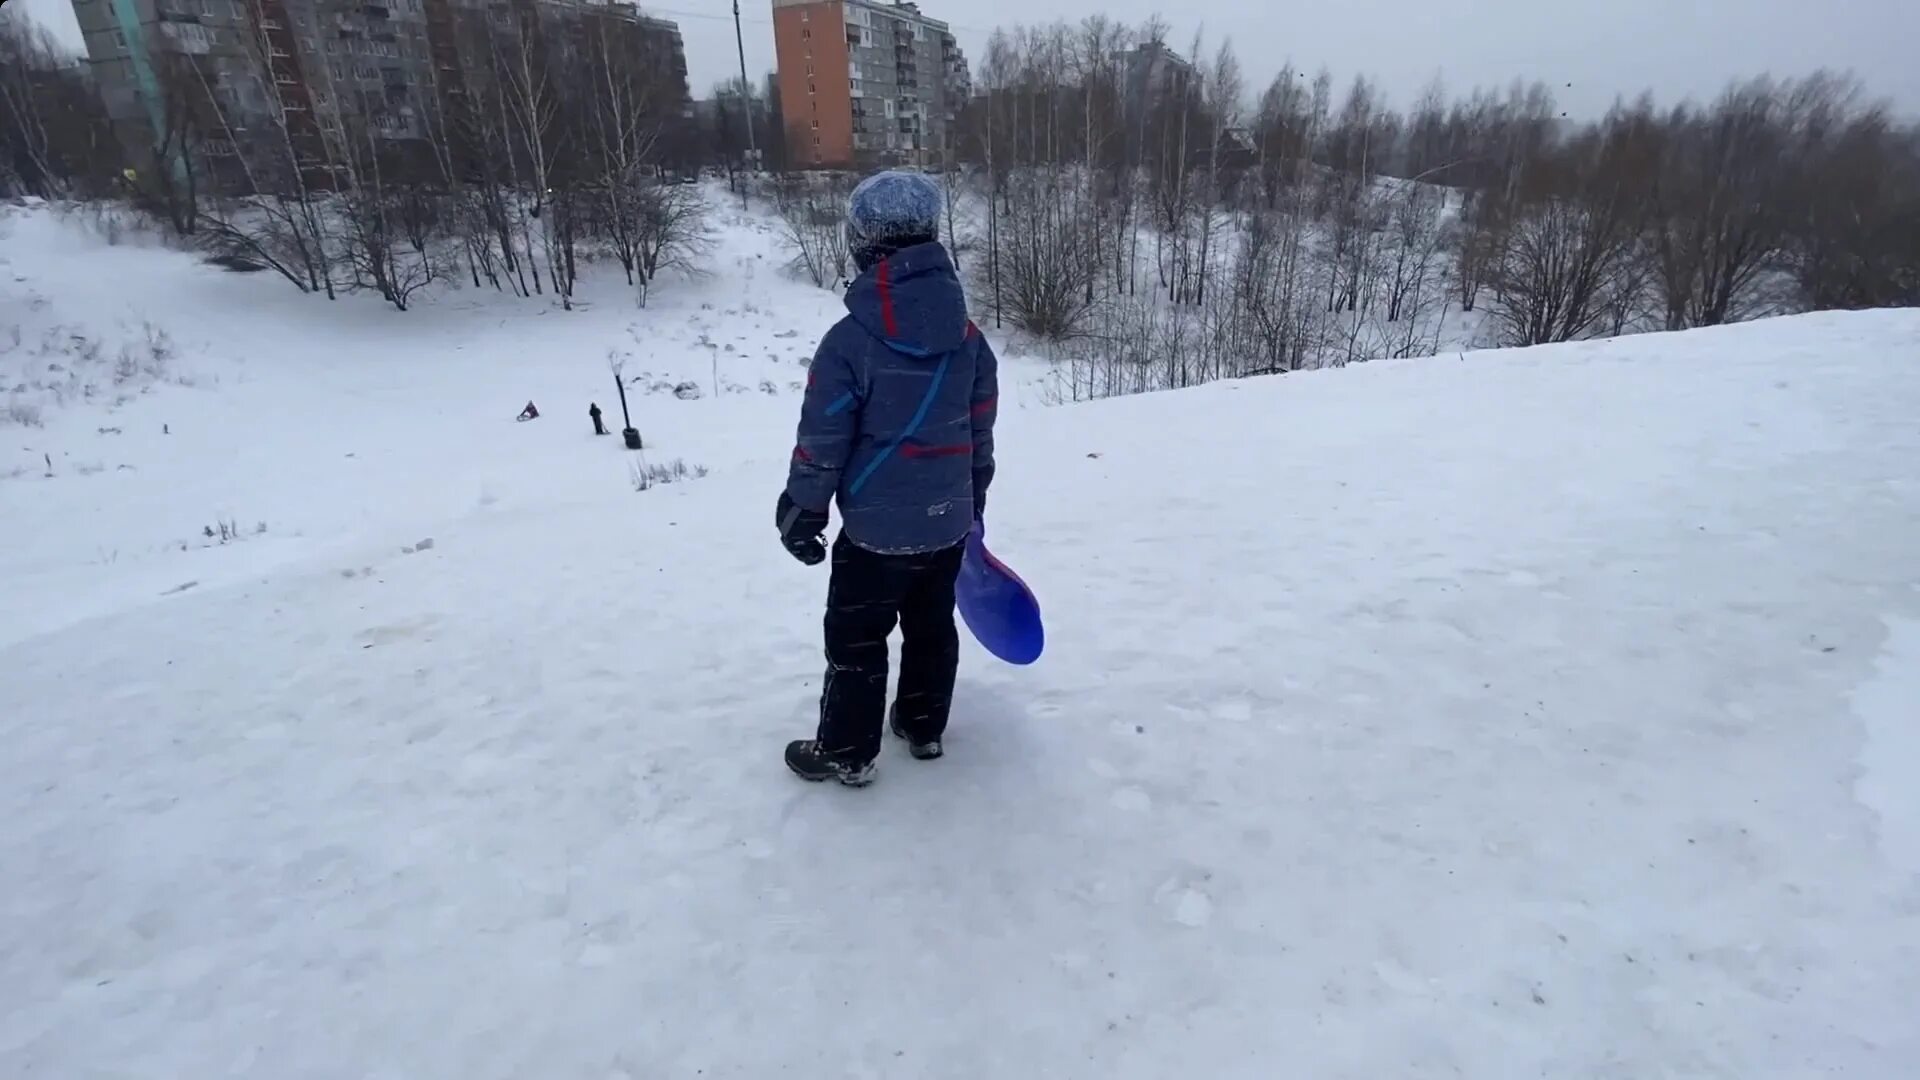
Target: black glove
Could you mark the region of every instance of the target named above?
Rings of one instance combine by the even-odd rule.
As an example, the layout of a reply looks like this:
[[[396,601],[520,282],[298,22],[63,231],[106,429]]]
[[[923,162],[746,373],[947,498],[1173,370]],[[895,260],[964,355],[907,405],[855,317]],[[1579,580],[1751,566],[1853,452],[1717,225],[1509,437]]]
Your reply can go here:
[[[984,467],[974,471],[972,480],[973,496],[973,515],[976,521],[983,520],[988,488],[993,480],[995,472],[994,465],[990,463]]]
[[[795,503],[784,489],[777,502],[776,521],[783,545],[790,554],[806,565],[813,566],[825,561],[828,553],[822,536],[830,521],[827,512],[808,510]]]

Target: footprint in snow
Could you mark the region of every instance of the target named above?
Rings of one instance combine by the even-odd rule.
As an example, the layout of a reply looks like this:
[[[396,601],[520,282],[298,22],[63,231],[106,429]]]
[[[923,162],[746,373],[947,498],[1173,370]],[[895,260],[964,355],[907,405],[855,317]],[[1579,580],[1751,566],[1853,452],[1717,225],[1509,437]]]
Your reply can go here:
[[[1213,717],[1218,720],[1235,723],[1244,723],[1252,720],[1253,712],[1251,704],[1243,699],[1234,699],[1218,703],[1211,710]]]
[[[1213,902],[1210,896],[1195,885],[1182,884],[1178,879],[1169,879],[1156,891],[1155,902],[1174,922],[1186,927],[1198,929],[1206,927],[1210,922],[1213,911]]]

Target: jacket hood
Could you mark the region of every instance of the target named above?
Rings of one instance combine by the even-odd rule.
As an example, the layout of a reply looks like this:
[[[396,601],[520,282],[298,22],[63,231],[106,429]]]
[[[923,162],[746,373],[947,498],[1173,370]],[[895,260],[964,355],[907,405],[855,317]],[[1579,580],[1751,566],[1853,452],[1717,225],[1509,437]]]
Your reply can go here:
[[[950,255],[940,243],[925,243],[902,249],[861,273],[847,290],[844,303],[856,322],[895,351],[910,356],[934,356],[952,352],[966,341],[968,321],[965,297]]]

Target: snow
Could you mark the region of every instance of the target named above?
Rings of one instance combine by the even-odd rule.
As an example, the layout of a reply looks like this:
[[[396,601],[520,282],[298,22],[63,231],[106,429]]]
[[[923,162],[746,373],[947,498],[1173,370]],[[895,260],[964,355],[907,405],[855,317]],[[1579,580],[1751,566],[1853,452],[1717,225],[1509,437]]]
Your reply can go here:
[[[1915,723],[1920,707],[1920,620],[1899,619],[1888,622],[1887,637],[1875,676],[1862,682],[1853,693],[1853,709],[1867,731],[1857,797],[1879,817],[1879,842],[1886,861],[1920,881],[1920,769],[1920,726]]]
[[[574,315],[463,290],[402,315],[356,297],[336,306],[155,250],[93,243],[41,213],[1,224],[0,322],[138,342],[150,321],[179,345],[173,375],[107,401],[47,403],[44,428],[4,428],[0,568],[0,1075],[338,1078],[905,1077],[1910,1077],[1920,1071],[1920,863],[1915,858],[1914,672],[1920,669],[1920,311],[1820,315],[1700,332],[1362,366],[1065,408],[1037,408],[1037,376],[1012,357],[993,510],[995,551],[1035,587],[1049,616],[1047,657],[1016,670],[967,645],[947,757],[924,765],[890,744],[871,789],[805,786],[784,772],[779,749],[812,725],[824,578],[781,553],[771,523],[806,355],[836,302],[777,273],[765,223],[730,213],[712,278],[660,288],[645,312],[602,274]],[[636,494],[616,439],[589,435],[588,399],[618,428],[607,350],[632,352],[627,375],[702,384],[704,398],[634,397],[651,462],[681,458],[712,473]],[[229,518],[247,535],[223,545],[200,529]]]

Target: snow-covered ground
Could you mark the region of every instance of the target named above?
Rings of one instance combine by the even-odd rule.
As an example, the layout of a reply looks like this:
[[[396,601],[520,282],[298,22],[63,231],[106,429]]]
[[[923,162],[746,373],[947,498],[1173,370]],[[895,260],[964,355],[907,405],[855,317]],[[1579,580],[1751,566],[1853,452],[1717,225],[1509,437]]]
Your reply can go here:
[[[769,221],[717,199],[721,224],[706,278],[663,285],[641,311],[614,266],[583,282],[581,312],[469,288],[401,314],[364,295],[336,303],[298,294],[273,274],[231,275],[167,250],[109,245],[47,212],[0,211],[0,509],[37,522],[0,544],[0,643],[149,600],[191,582],[204,589],[305,559],[355,559],[363,546],[396,550],[466,517],[541,512],[553,504],[596,503],[607,513],[633,510],[628,461],[614,437],[594,440],[586,409],[598,402],[613,432],[622,426],[608,355],[622,356],[634,422],[647,442],[647,461],[751,472],[762,489],[775,482],[764,465],[789,453],[800,392],[818,335],[842,310],[837,297],[787,276]],[[1008,408],[1041,408],[1041,368],[1012,359]],[[237,525],[245,540],[214,553],[221,521]],[[529,399],[544,413],[538,424],[511,422]],[[682,401],[672,389],[686,382],[702,396]]]
[[[1812,316],[1681,335],[1390,363],[1050,410],[1013,362],[992,535],[1047,605],[1050,653],[1030,670],[1002,667],[968,644],[947,759],[922,765],[890,745],[874,788],[807,787],[785,773],[780,746],[811,730],[824,578],[781,553],[771,526],[807,354],[838,302],[784,278],[763,225],[731,221],[709,280],[664,288],[644,313],[609,282],[575,315],[463,292],[401,315],[362,298],[332,305],[152,249],[102,247],[37,212],[0,224],[0,385],[61,382],[42,346],[77,333],[133,367],[32,390],[42,426],[0,425],[0,1055],[3,1077],[572,1078],[737,1077],[1863,1078],[1912,1080],[1920,1059],[1920,312]],[[649,382],[698,381],[705,397],[635,396],[650,459],[708,466],[709,476],[635,493],[617,439],[589,435],[588,399],[618,428],[606,353]],[[137,362],[160,332],[166,363]]]

